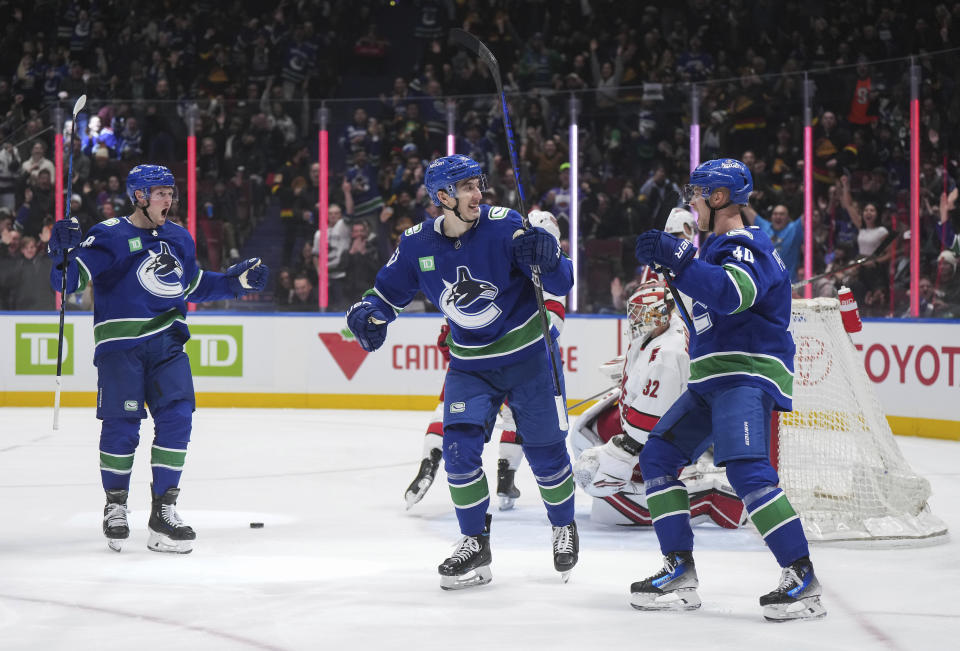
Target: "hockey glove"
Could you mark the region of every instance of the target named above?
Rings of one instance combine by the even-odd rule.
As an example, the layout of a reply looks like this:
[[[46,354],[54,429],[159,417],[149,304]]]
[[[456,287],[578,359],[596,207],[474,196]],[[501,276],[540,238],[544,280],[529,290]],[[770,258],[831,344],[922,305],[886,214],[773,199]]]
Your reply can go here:
[[[82,235],[79,223],[75,217],[68,220],[64,219],[55,222],[51,230],[47,250],[49,256],[59,263],[66,252],[68,260],[72,260],[76,254],[75,250],[82,240]]]
[[[387,330],[387,316],[378,308],[368,301],[360,301],[351,306],[346,315],[348,327],[364,350],[370,352],[377,350],[384,342]]]
[[[441,326],[441,330],[437,342],[437,346],[446,361],[450,362],[450,353],[449,346],[447,342],[447,338],[450,332],[450,328],[449,324],[445,323]]]
[[[241,296],[247,293],[262,291],[266,284],[270,269],[258,258],[251,258],[229,267],[225,272],[232,291],[237,296]]]
[[[640,235],[636,240],[635,256],[640,264],[665,266],[677,275],[688,265],[696,253],[696,249],[691,242],[657,230],[650,230]]]
[[[582,453],[573,465],[573,473],[575,480],[585,492],[595,497],[606,497],[625,490],[633,492],[632,480],[634,468],[637,464],[640,444],[623,434],[612,437],[605,445],[589,448]]]
[[[519,265],[539,265],[541,271],[545,273],[552,272],[558,266],[561,254],[558,242],[552,235],[542,228],[535,227],[528,230],[515,232],[512,245],[514,261]]]

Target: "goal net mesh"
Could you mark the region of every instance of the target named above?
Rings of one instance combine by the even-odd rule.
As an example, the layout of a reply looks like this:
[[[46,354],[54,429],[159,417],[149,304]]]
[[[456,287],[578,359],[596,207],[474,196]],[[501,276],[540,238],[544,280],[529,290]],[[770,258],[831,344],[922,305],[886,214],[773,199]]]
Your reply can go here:
[[[931,493],[929,482],[911,469],[900,451],[862,363],[862,359],[842,325],[838,300],[830,298],[793,301],[792,331],[796,346],[793,412],[779,414],[779,472],[781,485],[803,522],[808,538],[814,541],[842,541],[917,540],[944,536],[947,526],[930,512],[927,501]]]

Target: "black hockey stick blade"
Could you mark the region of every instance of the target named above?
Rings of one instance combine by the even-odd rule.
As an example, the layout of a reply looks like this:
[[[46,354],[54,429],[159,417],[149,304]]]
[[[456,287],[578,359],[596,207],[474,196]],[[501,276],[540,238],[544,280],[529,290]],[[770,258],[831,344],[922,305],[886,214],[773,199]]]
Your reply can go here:
[[[493,53],[474,35],[462,29],[456,28],[450,29],[450,37],[453,42],[470,51],[484,61],[492,76],[493,76],[499,92],[502,92],[502,83],[499,70],[499,65]]]

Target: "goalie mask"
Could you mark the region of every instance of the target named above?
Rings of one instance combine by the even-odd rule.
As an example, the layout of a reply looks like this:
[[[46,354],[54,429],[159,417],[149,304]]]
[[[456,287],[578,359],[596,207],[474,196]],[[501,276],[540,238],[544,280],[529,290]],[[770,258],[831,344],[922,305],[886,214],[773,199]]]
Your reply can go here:
[[[670,319],[670,313],[674,303],[672,296],[662,280],[653,280],[644,283],[632,294],[627,303],[627,312],[631,330],[631,339],[643,340],[652,332],[667,325]]]

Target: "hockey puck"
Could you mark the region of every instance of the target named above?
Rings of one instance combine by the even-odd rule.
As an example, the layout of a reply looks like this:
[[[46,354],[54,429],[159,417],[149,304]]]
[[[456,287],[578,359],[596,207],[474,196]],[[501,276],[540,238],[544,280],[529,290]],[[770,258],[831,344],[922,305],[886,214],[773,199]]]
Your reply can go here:
[[[249,527],[255,529],[262,528],[264,527],[264,523],[262,522],[250,522]]]

